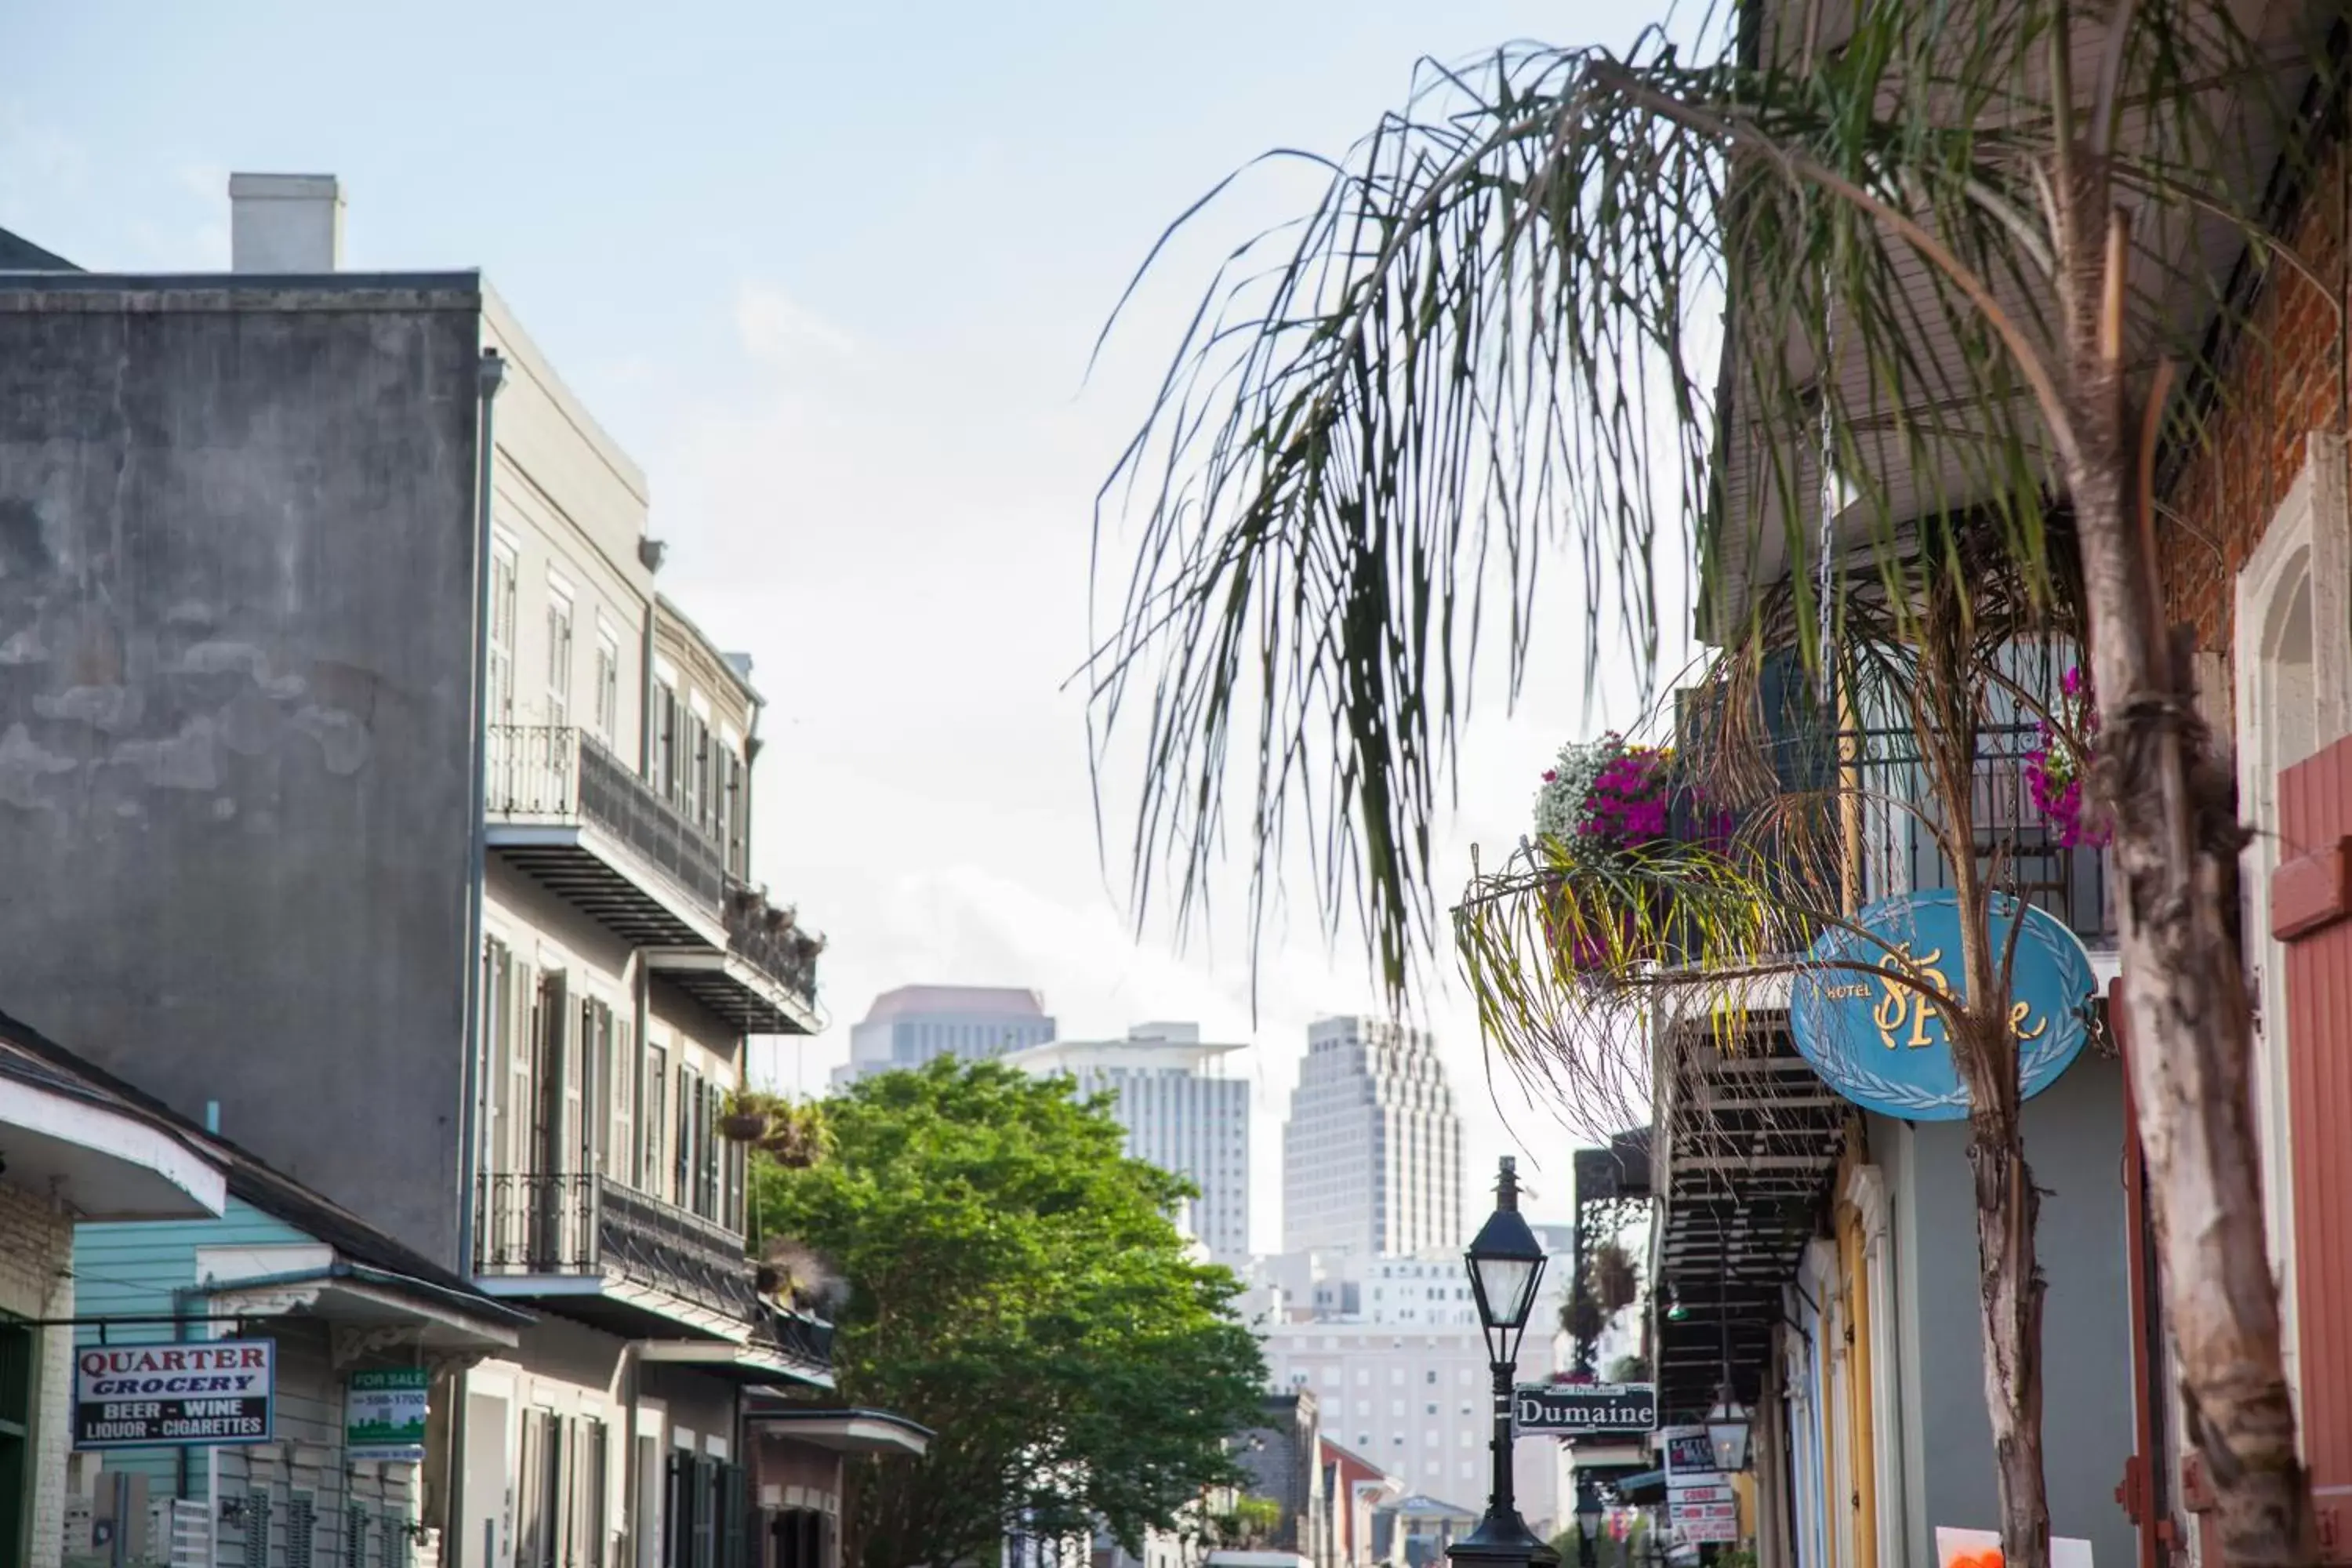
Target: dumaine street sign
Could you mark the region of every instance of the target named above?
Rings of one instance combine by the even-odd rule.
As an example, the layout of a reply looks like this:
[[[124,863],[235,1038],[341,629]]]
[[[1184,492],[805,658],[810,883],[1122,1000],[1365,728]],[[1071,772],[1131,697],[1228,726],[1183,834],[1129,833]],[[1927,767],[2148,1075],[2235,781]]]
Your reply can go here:
[[[1578,1436],[1597,1435],[1618,1436],[1647,1435],[1657,1424],[1657,1401],[1654,1384],[1519,1384],[1515,1393],[1514,1414],[1519,1432]]]
[[[1952,891],[1937,889],[1880,901],[1817,940],[1791,981],[1789,1026],[1797,1048],[1834,1091],[1867,1110],[1909,1121],[1965,1119],[1969,1106],[1941,1017],[1919,989],[1887,972],[1903,971],[1949,995],[1965,996],[1960,924]],[[2021,1093],[2029,1098],[2047,1088],[2070,1066],[2085,1043],[2095,980],[2087,953],[2076,935],[2047,910],[1995,894],[1990,919],[1990,952],[1997,965],[2015,935],[2009,1031],[2020,1052]]]

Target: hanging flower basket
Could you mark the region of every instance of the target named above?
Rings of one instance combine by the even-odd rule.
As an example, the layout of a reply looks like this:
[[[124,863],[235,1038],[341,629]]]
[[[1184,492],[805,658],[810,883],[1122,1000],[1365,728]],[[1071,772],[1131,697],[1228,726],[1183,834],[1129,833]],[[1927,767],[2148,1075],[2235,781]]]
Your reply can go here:
[[[2040,725],[2039,747],[2024,757],[2024,772],[2029,795],[2060,848],[2102,847],[2109,841],[2109,826],[2095,817],[2085,798],[2084,784],[2098,738],[2098,715],[2090,700],[2088,683],[2079,667],[2072,667],[2062,677],[2059,712],[2063,729],[2046,721]]]
[[[1570,742],[1545,773],[1535,808],[1535,826],[1549,856],[1566,862],[1570,879],[1580,870],[1622,873],[1637,869],[1643,857],[1680,844],[1722,852],[1730,843],[1734,824],[1731,814],[1712,807],[1686,780],[1672,749],[1628,743],[1612,732],[1592,742]],[[1591,973],[1622,963],[1654,962],[1664,956],[1666,910],[1658,893],[1646,910],[1598,909],[1589,892],[1580,908],[1564,888],[1557,889],[1543,912],[1548,937],[1573,970]]]
[[[728,1113],[719,1118],[719,1128],[723,1136],[739,1142],[755,1143],[766,1137],[770,1127],[770,1118],[765,1112],[745,1110]]]

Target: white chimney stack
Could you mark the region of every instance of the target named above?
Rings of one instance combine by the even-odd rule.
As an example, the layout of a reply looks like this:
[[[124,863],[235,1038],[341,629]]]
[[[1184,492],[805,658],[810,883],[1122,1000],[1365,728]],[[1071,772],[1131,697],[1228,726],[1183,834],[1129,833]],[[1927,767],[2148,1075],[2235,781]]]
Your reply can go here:
[[[233,174],[230,178],[232,270],[240,273],[313,274],[335,271],[340,267],[343,207],[339,180],[333,175]]]

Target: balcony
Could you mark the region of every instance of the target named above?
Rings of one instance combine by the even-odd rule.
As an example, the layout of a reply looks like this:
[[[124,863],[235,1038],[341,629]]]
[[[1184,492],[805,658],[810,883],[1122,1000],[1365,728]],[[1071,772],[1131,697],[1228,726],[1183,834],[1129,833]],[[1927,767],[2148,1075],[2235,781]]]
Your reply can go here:
[[[719,949],[726,942],[721,910],[726,887],[721,847],[665,801],[627,765],[575,727],[497,724],[488,733],[486,809],[490,848],[635,945]]]
[[[725,945],[720,951],[653,950],[646,954],[650,966],[742,1032],[761,1034],[813,1034],[822,1026],[814,1007],[816,960],[823,942],[799,929],[793,912],[772,906],[762,893],[739,884],[729,889],[723,910]]]
[[[759,1290],[756,1269],[739,1236],[723,1225],[673,1206],[599,1174],[492,1173],[480,1179],[477,1201],[475,1276],[491,1295],[543,1301],[564,1314],[632,1339],[667,1339],[674,1347],[656,1359],[740,1368],[755,1374],[829,1381],[832,1328],[819,1320],[781,1308]]]
[[[2026,777],[2026,759],[2041,743],[2036,727],[2012,724],[1979,731],[1970,811],[1979,867],[1985,875],[1998,875],[1998,886],[2053,915],[2092,947],[2113,947],[2115,937],[2106,900],[2105,857],[2097,847],[2063,847],[2032,799]],[[1909,731],[1864,731],[1849,737],[1846,749],[1858,805],[1863,901],[1952,886],[1952,868],[1932,829],[1941,812]]]
[[[500,724],[488,731],[486,810],[490,849],[648,955],[649,966],[745,1033],[812,1033],[820,1026],[814,1007],[816,958],[822,944],[761,894],[729,877],[724,842],[665,801],[626,764],[577,728]]]

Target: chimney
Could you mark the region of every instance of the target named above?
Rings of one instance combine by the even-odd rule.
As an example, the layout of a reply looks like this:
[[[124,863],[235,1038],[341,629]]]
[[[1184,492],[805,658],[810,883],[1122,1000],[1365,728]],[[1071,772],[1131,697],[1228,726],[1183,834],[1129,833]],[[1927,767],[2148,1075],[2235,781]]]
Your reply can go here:
[[[229,184],[232,210],[232,271],[242,273],[313,274],[335,271],[340,266],[343,205],[338,178],[332,175],[232,174]]]

